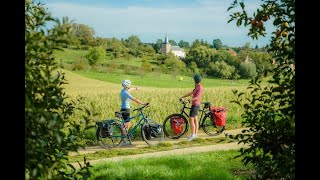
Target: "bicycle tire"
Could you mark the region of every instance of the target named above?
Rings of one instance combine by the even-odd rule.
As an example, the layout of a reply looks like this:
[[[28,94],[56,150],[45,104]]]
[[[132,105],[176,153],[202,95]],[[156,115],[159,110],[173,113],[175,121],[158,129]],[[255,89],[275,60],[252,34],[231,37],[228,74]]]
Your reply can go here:
[[[163,128],[165,136],[172,139],[178,139],[185,134],[188,130],[188,125],[189,127],[188,121],[185,116],[184,116],[180,114],[171,114],[164,120],[163,124]],[[184,120],[183,128],[181,132],[174,132],[174,130],[172,126],[172,120],[175,118],[180,118]]]
[[[97,128],[96,132],[96,136],[98,144],[102,147],[107,149],[119,146],[122,142],[123,135],[122,134],[121,129],[121,125],[117,123],[118,124],[111,125],[112,127],[112,132],[113,132],[112,136],[107,137],[101,136],[101,134],[100,127]]]
[[[153,120],[148,120],[148,122],[141,125],[141,134],[142,138],[148,145],[153,146],[157,145],[161,142],[162,142],[164,138],[164,134],[163,129],[161,124],[159,124]],[[160,126],[156,129],[154,129],[151,127],[152,125],[158,125]],[[156,126],[152,126],[154,127]]]
[[[216,136],[220,134],[224,131],[225,127],[226,126],[216,126],[215,124],[210,117],[210,115],[208,114],[204,116],[202,123],[202,127],[205,133],[210,136]]]

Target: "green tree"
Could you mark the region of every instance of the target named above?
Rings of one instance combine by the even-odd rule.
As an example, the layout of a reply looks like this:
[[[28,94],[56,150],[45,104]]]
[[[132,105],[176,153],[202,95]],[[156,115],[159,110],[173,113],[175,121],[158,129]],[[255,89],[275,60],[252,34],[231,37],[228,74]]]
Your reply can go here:
[[[83,122],[84,126],[68,119],[74,112],[76,105],[74,102],[68,100],[61,85],[66,83],[64,74],[56,71],[57,65],[54,60],[53,50],[58,49],[63,45],[68,43],[70,29],[63,26],[66,23],[60,23],[59,19],[55,19],[47,11],[42,3],[36,3],[29,1],[25,1],[25,179],[78,179],[82,178],[86,179],[90,174],[88,163],[79,170],[71,171],[69,166],[74,167],[67,163],[69,151],[77,151],[79,147],[83,147],[79,143],[83,128],[86,128],[88,121]],[[47,22],[53,22],[54,26],[51,30],[46,27]]]
[[[180,40],[178,44],[179,47],[184,48],[190,48],[190,46],[189,42],[181,40]]]
[[[246,79],[255,77],[257,74],[256,69],[256,65],[254,63],[250,62],[242,62],[240,65],[239,71],[239,75],[242,76],[240,77]]]
[[[214,39],[212,45],[212,47],[218,50],[222,49],[223,45],[220,39]]]
[[[102,63],[105,60],[106,52],[104,48],[100,46],[97,47],[89,48],[89,52],[88,53],[85,57],[86,57],[90,65],[94,65],[98,63]]]
[[[94,33],[95,35],[94,29],[84,24],[80,24],[74,23],[72,25],[72,34],[73,38],[78,40],[81,43],[79,44],[86,47],[94,45]]]
[[[239,139],[240,143],[249,144],[248,148],[242,148],[240,151],[244,164],[252,163],[256,169],[255,178],[260,179],[295,179],[295,82],[295,73],[294,69],[295,61],[295,0],[270,0],[262,2],[260,8],[255,11],[252,16],[247,13],[244,2],[235,0],[227,10],[239,7],[239,11],[232,13],[229,22],[236,21],[238,26],[250,26],[248,35],[255,39],[265,35],[266,28],[262,22],[271,21],[275,28],[269,44],[268,49],[271,52],[276,63],[272,70],[273,76],[270,81],[270,85],[262,86],[260,77],[253,78],[250,82],[249,88],[251,96],[244,98],[244,92],[234,91],[236,99],[232,101],[244,108],[244,112],[241,116],[244,118],[243,125],[249,128],[233,138]]]
[[[177,46],[177,45],[176,41],[172,40],[169,40],[169,43],[173,46]]]
[[[157,53],[161,53],[161,49],[163,44],[163,40],[161,39],[157,39],[156,43],[153,45],[153,47],[156,52]]]
[[[208,74],[209,74],[215,77],[226,79],[232,79],[234,75],[236,70],[234,66],[232,66],[228,65],[225,61],[216,61],[218,62],[213,62],[209,63],[209,69]]]

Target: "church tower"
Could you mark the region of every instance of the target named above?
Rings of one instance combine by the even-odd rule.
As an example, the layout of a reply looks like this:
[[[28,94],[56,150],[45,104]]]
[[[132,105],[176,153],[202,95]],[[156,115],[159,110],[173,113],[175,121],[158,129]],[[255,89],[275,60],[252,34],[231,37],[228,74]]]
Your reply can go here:
[[[168,34],[167,32],[166,34],[165,41],[162,46],[162,53],[165,54],[169,53],[171,49],[171,44],[169,43]]]

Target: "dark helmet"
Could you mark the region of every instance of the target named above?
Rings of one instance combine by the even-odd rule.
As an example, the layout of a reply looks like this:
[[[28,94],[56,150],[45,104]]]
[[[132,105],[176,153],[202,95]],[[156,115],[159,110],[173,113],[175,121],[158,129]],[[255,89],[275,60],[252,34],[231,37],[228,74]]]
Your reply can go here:
[[[194,81],[197,83],[201,82],[202,77],[200,75],[196,74],[195,76],[194,74]]]

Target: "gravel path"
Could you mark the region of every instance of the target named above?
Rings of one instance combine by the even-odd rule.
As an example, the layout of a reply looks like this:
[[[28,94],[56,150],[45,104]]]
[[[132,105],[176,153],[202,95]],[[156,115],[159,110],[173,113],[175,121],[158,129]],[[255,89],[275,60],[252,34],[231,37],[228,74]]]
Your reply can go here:
[[[223,150],[238,149],[242,147],[246,147],[242,144],[238,144],[238,142],[234,142],[230,143],[226,143],[213,145],[199,146],[180,149],[176,149],[172,150],[141,154],[126,156],[120,156],[108,158],[104,158],[95,160],[91,160],[89,161],[91,165],[102,162],[119,161],[128,159],[145,158],[165,156],[172,156],[176,155],[196,153],[203,152],[216,151]],[[227,130],[222,134],[218,136],[210,137],[203,133],[199,133],[199,138],[211,138],[224,137],[227,133],[228,135],[233,134],[239,134],[244,129],[237,129],[235,130]],[[78,153],[70,154],[71,155],[91,153],[93,153],[100,150],[107,150],[95,145],[94,147],[88,147],[84,149],[80,149]],[[127,147],[120,147],[122,148],[131,149],[145,146],[149,146],[143,141],[133,141],[132,144],[134,145]],[[167,139],[167,138],[163,141],[173,143],[185,140],[188,138],[184,137],[182,138],[173,140],[171,139]],[[79,164],[77,163],[72,163],[73,167],[79,168]],[[81,165],[83,165],[83,162],[81,162]]]

